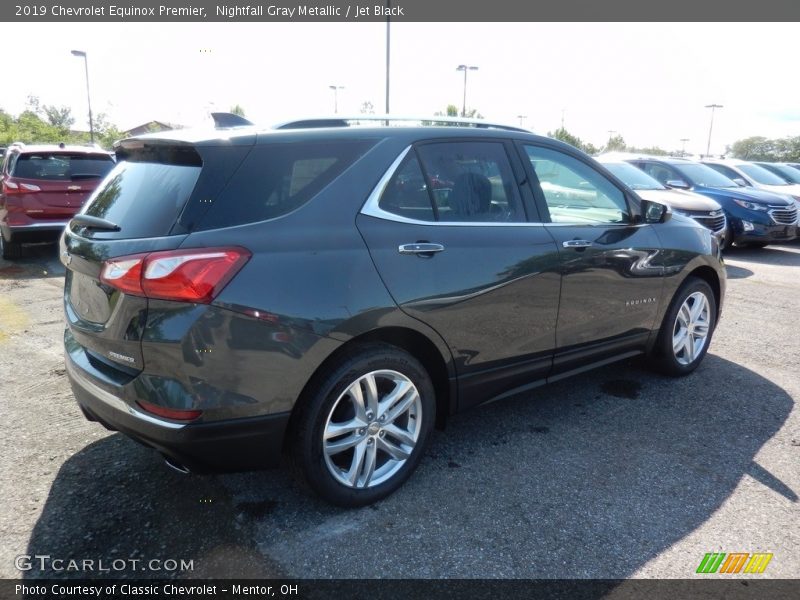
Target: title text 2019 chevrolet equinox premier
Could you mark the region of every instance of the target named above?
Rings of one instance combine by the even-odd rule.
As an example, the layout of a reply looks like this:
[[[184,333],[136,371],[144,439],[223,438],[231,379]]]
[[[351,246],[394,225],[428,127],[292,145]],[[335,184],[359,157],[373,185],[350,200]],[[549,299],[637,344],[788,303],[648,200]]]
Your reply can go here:
[[[643,200],[597,163],[568,145],[508,127],[316,127],[305,121],[302,128],[260,131],[251,128],[209,132],[173,131],[126,139],[117,145],[118,163],[63,235],[60,250],[65,266],[66,362],[74,393],[86,416],[159,450],[172,465],[192,470],[247,469],[269,465],[286,452],[309,485],[329,501],[348,506],[367,505],[399,488],[419,462],[433,428],[455,412],[627,357],[644,354],[665,373],[683,375],[693,371],[704,357],[720,313],[726,281],[717,243],[709,230],[659,204]]]

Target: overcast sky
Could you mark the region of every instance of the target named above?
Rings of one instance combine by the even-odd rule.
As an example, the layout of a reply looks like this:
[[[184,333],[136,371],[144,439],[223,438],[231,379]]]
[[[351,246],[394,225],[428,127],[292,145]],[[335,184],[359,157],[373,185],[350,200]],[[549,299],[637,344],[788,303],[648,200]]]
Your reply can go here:
[[[454,69],[461,63],[479,66],[468,78],[467,103],[491,120],[519,124],[518,114],[526,115],[525,125],[541,135],[560,126],[563,111],[566,128],[586,141],[602,146],[610,129],[619,132],[629,144],[680,149],[680,138],[688,138],[687,151],[705,152],[710,115],[704,104],[724,104],[715,116],[712,153],[719,153],[734,140],[753,135],[772,137],[800,135],[800,80],[794,68],[800,31],[799,24],[564,24],[392,23],[391,113],[427,116],[451,103],[461,107],[463,76]],[[364,101],[371,101],[380,113],[384,106],[386,24],[377,23],[334,23],[80,24],[0,23],[0,37],[5,47],[25,50],[6,54],[0,88],[0,107],[16,115],[22,110],[28,94],[38,95],[43,103],[71,106],[79,127],[87,125],[83,62],[70,54],[71,48],[88,52],[93,111],[106,113],[123,130],[154,119],[188,125],[201,124],[208,112],[242,104],[250,118],[263,125],[298,117],[333,113],[333,84],[345,87],[339,93],[339,113],[355,114]]]

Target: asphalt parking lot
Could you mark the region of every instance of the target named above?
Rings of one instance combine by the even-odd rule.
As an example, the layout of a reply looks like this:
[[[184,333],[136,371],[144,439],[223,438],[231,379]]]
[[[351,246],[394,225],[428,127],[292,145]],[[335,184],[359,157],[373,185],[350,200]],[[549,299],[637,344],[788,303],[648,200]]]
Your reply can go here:
[[[34,568],[21,574],[14,565],[18,555],[44,555],[66,559],[168,559],[193,561],[193,570],[173,573],[129,569],[97,575],[137,577],[260,577],[691,578],[706,552],[767,552],[775,555],[762,577],[787,578],[800,576],[800,412],[795,405],[800,397],[800,242],[758,250],[733,249],[726,257],[730,279],[723,317],[705,361],[695,374],[679,381],[652,374],[635,362],[616,364],[505,402],[495,403],[452,418],[445,432],[438,432],[419,469],[400,492],[372,507],[347,511],[326,505],[297,488],[286,470],[218,476],[182,476],[166,468],[156,454],[81,417],[62,368],[62,270],[53,245],[31,248],[26,258],[13,264],[0,260],[0,434],[3,507],[0,516],[0,577],[85,577],[88,573]]]

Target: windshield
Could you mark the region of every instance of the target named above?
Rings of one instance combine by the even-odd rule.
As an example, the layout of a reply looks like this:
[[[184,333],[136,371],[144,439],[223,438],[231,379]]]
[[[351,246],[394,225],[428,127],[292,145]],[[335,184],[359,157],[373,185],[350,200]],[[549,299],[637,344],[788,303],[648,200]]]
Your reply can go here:
[[[789,185],[787,182],[775,174],[760,166],[755,164],[741,164],[737,167],[747,175],[759,184],[770,185]]]
[[[695,163],[683,163],[679,165],[673,164],[672,166],[681,172],[696,185],[708,187],[727,188],[735,188],[739,186],[732,180],[711,168],[703,164]]]
[[[50,152],[21,153],[13,170],[12,176],[24,179],[59,180],[69,181],[83,179],[102,178],[113,168],[115,163],[109,154],[97,154]]]
[[[662,184],[641,170],[627,163],[602,163],[602,164],[612,173],[632,189],[637,190],[657,190],[666,189]]]
[[[799,170],[787,165],[775,164],[769,164],[757,163],[761,166],[777,174],[787,181],[795,184],[800,183],[800,170]]]

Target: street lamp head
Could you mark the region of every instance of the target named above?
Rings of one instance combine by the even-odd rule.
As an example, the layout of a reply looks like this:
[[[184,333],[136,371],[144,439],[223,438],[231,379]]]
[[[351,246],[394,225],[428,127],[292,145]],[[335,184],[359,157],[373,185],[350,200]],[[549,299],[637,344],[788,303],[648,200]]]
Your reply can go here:
[[[705,108],[723,108],[723,105],[715,104],[708,104],[710,105],[706,105]]]
[[[73,56],[80,57],[86,57],[86,52],[84,51],[76,50],[72,50],[71,53]]]
[[[456,69],[458,71],[477,70],[480,68],[476,66],[470,66],[463,64],[459,65]]]

